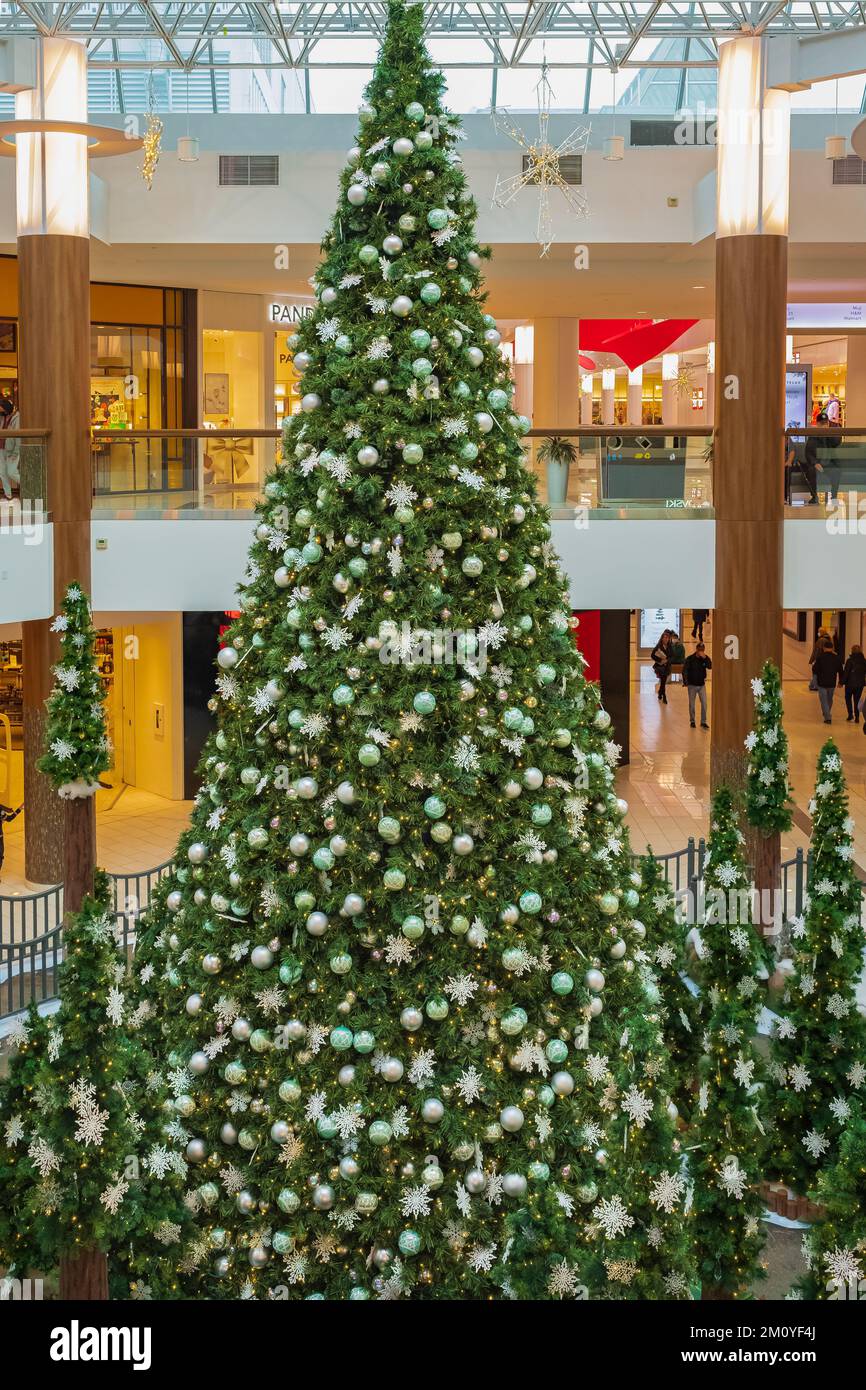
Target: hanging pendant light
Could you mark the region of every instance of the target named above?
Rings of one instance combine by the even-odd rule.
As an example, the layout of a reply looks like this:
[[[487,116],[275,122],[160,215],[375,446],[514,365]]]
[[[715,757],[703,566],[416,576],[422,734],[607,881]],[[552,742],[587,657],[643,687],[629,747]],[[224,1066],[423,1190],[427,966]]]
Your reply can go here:
[[[624,157],[624,136],[616,135],[616,69],[613,73],[613,129],[612,134],[603,140],[603,157],[606,161],[617,162],[622,161]]]
[[[176,150],[178,161],[186,163],[198,162],[199,157],[199,141],[197,137],[192,137],[189,133],[189,117],[190,113],[189,96],[189,68],[186,67],[186,103],[187,131],[186,135],[178,137]]]
[[[830,160],[843,159],[846,155],[846,136],[838,134],[838,78],[835,83],[835,103],[834,134],[825,137],[825,159]]]

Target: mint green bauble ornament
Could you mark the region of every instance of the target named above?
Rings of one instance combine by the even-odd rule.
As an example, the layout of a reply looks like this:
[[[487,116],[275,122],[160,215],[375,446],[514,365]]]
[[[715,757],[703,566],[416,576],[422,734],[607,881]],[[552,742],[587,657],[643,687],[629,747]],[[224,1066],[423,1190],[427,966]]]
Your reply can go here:
[[[285,1188],[279,1192],[277,1199],[277,1204],[283,1212],[290,1214],[298,1210],[301,1204],[299,1195],[291,1189]]]
[[[370,1299],[370,1295],[368,1291],[361,1286],[355,1285],[350,1288],[348,1297],[349,1301],[365,1301]]]
[[[350,685],[344,684],[340,684],[332,691],[332,702],[338,706],[344,706],[352,704],[355,698],[355,694],[353,689]]]
[[[411,214],[404,213],[400,217],[398,221],[399,230],[407,233],[415,231],[417,227],[417,220],[415,216]],[[416,346],[427,346],[427,344],[420,345],[416,344]]]
[[[379,252],[377,247],[370,244],[363,244],[358,251],[358,258],[365,264],[372,264],[378,261]]]
[[[540,1103],[549,1108],[556,1102],[556,1094],[549,1085],[544,1085],[539,1088],[538,1095],[538,1099]]]
[[[413,707],[417,714],[427,715],[433,712],[436,707],[436,697],[430,692],[425,690],[417,693],[413,699]]]
[[[401,1232],[398,1238],[398,1246],[402,1254],[408,1256],[412,1256],[416,1255],[420,1252],[422,1243],[420,1235],[417,1231],[410,1229],[406,1229]]]
[[[401,927],[402,934],[409,940],[417,940],[423,935],[425,928],[424,920],[420,916],[412,914],[406,917],[403,921]]]
[[[560,727],[554,731],[553,740],[555,746],[560,747],[566,747],[570,745],[572,738],[570,730],[564,727]]]
[[[537,667],[536,674],[539,684],[544,685],[550,685],[556,680],[556,668],[549,664],[545,663]]]
[[[546,803],[535,803],[531,810],[531,818],[534,825],[539,826],[543,826],[549,824],[553,815],[552,808]]]
[[[283,1080],[280,1084],[278,1092],[280,1099],[286,1103],[293,1103],[300,1099],[302,1092],[302,1088],[296,1079],[292,1078],[288,1078]]]
[[[306,564],[313,564],[321,560],[323,553],[322,547],[316,542],[306,542],[302,549],[301,556]]]
[[[421,445],[416,443],[410,443],[405,445],[402,451],[402,456],[405,462],[412,464],[417,464],[421,462],[423,458],[423,449]]]
[[[529,1164],[528,1172],[529,1177],[538,1182],[547,1182],[550,1176],[550,1166],[543,1162],[536,1161]]]
[[[330,1116],[323,1116],[316,1122],[316,1128],[320,1138],[325,1139],[330,1139],[335,1138],[338,1132],[336,1124]]]
[[[379,763],[381,756],[379,748],[374,744],[370,743],[366,743],[361,745],[358,751],[358,758],[363,767],[373,767]]]
[[[500,388],[493,388],[487,394],[487,403],[495,410],[501,410],[507,407],[509,398],[507,392]]]
[[[355,1050],[361,1054],[367,1054],[373,1051],[375,1044],[375,1037],[372,1032],[365,1030],[361,1030],[354,1035],[353,1045]]]
[[[401,835],[401,827],[399,822],[395,817],[389,816],[382,816],[378,822],[377,828],[377,832],[382,839],[390,843],[396,843],[399,839]]]
[[[415,377],[419,379],[424,379],[428,377],[432,374],[433,368],[432,364],[428,358],[424,357],[419,357],[414,360],[412,364],[412,372]]]
[[[466,441],[460,446],[459,455],[462,460],[470,462],[475,460],[478,456],[479,450],[477,445],[471,441]]]
[[[566,1043],[559,1039],[553,1039],[547,1045],[545,1051],[547,1057],[550,1062],[554,1064],[562,1064],[567,1058],[569,1049]]]
[[[508,1036],[514,1036],[520,1033],[528,1021],[528,1016],[525,1010],[519,1007],[512,1007],[503,1016],[500,1023],[501,1031]]]
[[[524,717],[522,711],[516,707],[507,707],[503,713],[503,722],[506,728],[510,730],[516,730],[520,728]]]
[[[462,914],[457,914],[452,917],[449,929],[452,934],[457,935],[464,935],[469,931],[470,923],[469,918]]]
[[[434,230],[440,230],[446,227],[449,221],[449,214],[447,210],[442,208],[432,208],[427,215],[427,222],[429,227]]]
[[[451,838],[453,832],[449,824],[443,820],[439,820],[432,825],[430,830],[431,838],[437,843],[443,844],[448,842]]]
[[[390,891],[399,891],[405,886],[406,878],[405,873],[401,870],[393,868],[386,870],[383,876],[383,884],[386,889]]]
[[[420,293],[421,300],[428,306],[435,304],[440,300],[442,293],[441,287],[433,281],[428,281],[422,287]]]
[[[420,102],[414,101],[406,105],[404,113],[409,120],[416,124],[420,124],[425,119],[425,109]]]
[[[329,966],[332,972],[339,976],[347,974],[351,969],[353,964],[351,955],[347,953],[337,953],[329,959]]]
[[[509,971],[519,970],[525,968],[526,958],[526,953],[524,949],[519,947],[507,947],[502,951],[501,960],[504,968]]]
[[[360,578],[367,572],[368,566],[368,561],[364,558],[360,556],[354,556],[348,563],[347,567],[353,578]]]
[[[409,336],[411,345],[417,350],[423,352],[429,347],[432,340],[430,333],[425,329],[421,328],[417,328],[412,330]]]
[[[355,1038],[351,1029],[342,1025],[337,1025],[330,1033],[329,1040],[332,1047],[339,1051],[348,1050],[352,1045]]]
[[[377,1146],[383,1146],[389,1143],[392,1137],[392,1130],[390,1125],[386,1121],[380,1120],[376,1120],[371,1123],[367,1131],[370,1141]]]
[[[555,994],[563,996],[571,993],[574,988],[574,980],[572,975],[565,971],[555,972],[551,979],[551,986]]]
[[[321,871],[326,871],[334,867],[335,857],[332,851],[327,847],[320,847],[314,853],[312,862],[315,868]]]
[[[446,804],[438,795],[431,795],[424,801],[424,811],[426,815],[432,819],[440,819],[446,813]]]
[[[425,1006],[425,1012],[430,1019],[436,1021],[441,1021],[448,1015],[449,1009],[449,1005],[447,1000],[444,996],[438,995],[434,995],[427,1002]]]
[[[535,915],[541,911],[542,903],[542,899],[540,895],[533,890],[526,890],[520,895],[519,904],[520,910],[528,915]]]

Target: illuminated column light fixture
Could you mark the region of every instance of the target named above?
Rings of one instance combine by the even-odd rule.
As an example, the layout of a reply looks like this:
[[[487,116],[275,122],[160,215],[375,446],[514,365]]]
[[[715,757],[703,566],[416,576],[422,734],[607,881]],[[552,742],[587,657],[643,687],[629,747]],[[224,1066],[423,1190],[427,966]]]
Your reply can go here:
[[[88,138],[85,134],[54,130],[46,133],[17,133],[16,140],[17,235],[42,235],[89,236]],[[36,67],[39,78],[37,88],[15,94],[16,122],[87,123],[87,60],[85,44],[69,38],[43,38],[37,47]]]
[[[717,236],[763,234],[788,235],[790,135],[790,97],[788,92],[766,87],[766,44],[763,38],[744,35],[720,43],[718,87]]]
[[[605,138],[603,142],[603,158],[607,161],[622,161],[624,157],[624,136],[620,135],[612,135]]]
[[[593,375],[590,373],[586,373],[581,376],[581,392],[585,395],[592,396],[593,388]]]
[[[534,325],[516,325],[514,335],[514,361],[516,365],[532,365],[534,361]]]
[[[616,376],[615,369],[611,368],[604,368],[602,372],[602,389],[606,391],[613,391],[615,388],[615,382]]]
[[[674,382],[677,380],[679,367],[679,358],[677,353],[665,353],[662,358],[662,380],[668,382]]]
[[[707,345],[706,367],[708,374],[715,374],[715,341],[711,340]]]
[[[794,342],[793,335],[789,334],[785,338],[786,356],[786,362],[791,363],[795,360],[794,353]]]

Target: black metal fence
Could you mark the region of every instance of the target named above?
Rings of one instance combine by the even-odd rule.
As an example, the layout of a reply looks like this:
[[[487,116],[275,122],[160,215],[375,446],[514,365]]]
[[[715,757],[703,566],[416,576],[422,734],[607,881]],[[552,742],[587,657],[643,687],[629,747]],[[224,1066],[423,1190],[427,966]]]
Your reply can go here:
[[[32,998],[38,1002],[57,998],[57,969],[63,958],[62,924],[63,914],[63,885],[56,885],[37,893],[12,897],[0,895],[0,1019],[27,1008]],[[128,953],[134,951],[138,919],[146,910],[152,890],[173,865],[172,859],[141,873],[110,875],[118,941]],[[698,902],[698,886],[702,878],[706,849],[704,840],[691,838],[682,850],[654,856],[663,867],[673,892],[681,896],[691,894],[691,902]],[[785,922],[802,912],[809,861],[801,848],[794,857],[781,865],[782,917]],[[635,866],[639,866],[643,856],[634,855]]]

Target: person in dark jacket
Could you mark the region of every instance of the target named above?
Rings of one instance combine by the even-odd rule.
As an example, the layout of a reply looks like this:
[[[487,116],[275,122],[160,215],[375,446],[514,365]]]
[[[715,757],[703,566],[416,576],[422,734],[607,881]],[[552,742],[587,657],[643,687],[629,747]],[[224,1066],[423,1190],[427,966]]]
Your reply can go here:
[[[5,854],[4,828],[6,823],[13,821],[20,813],[23,808],[23,803],[15,810],[1,803],[0,804],[0,870],[2,870]]]
[[[825,724],[830,724],[834,691],[837,684],[841,684],[843,667],[830,639],[824,638],[821,649],[812,664],[813,677],[816,685]]]
[[[671,630],[665,629],[662,633],[658,643],[650,655],[654,672],[659,681],[658,698],[663,704],[668,704],[665,689],[670,674],[671,660],[670,652],[671,640]]]
[[[712,661],[707,655],[704,643],[699,641],[694,651],[686,659],[683,670],[683,681],[688,693],[690,727],[695,728],[695,701],[699,698],[701,707],[701,728],[708,728],[707,717],[706,678],[707,672],[712,669]]]
[[[709,610],[699,609],[693,609],[692,612],[693,619],[692,638],[703,643],[704,636],[703,627],[709,616]]]
[[[842,676],[844,684],[848,722],[859,722],[859,708],[866,682],[866,657],[859,645],[853,645],[844,666]]]

